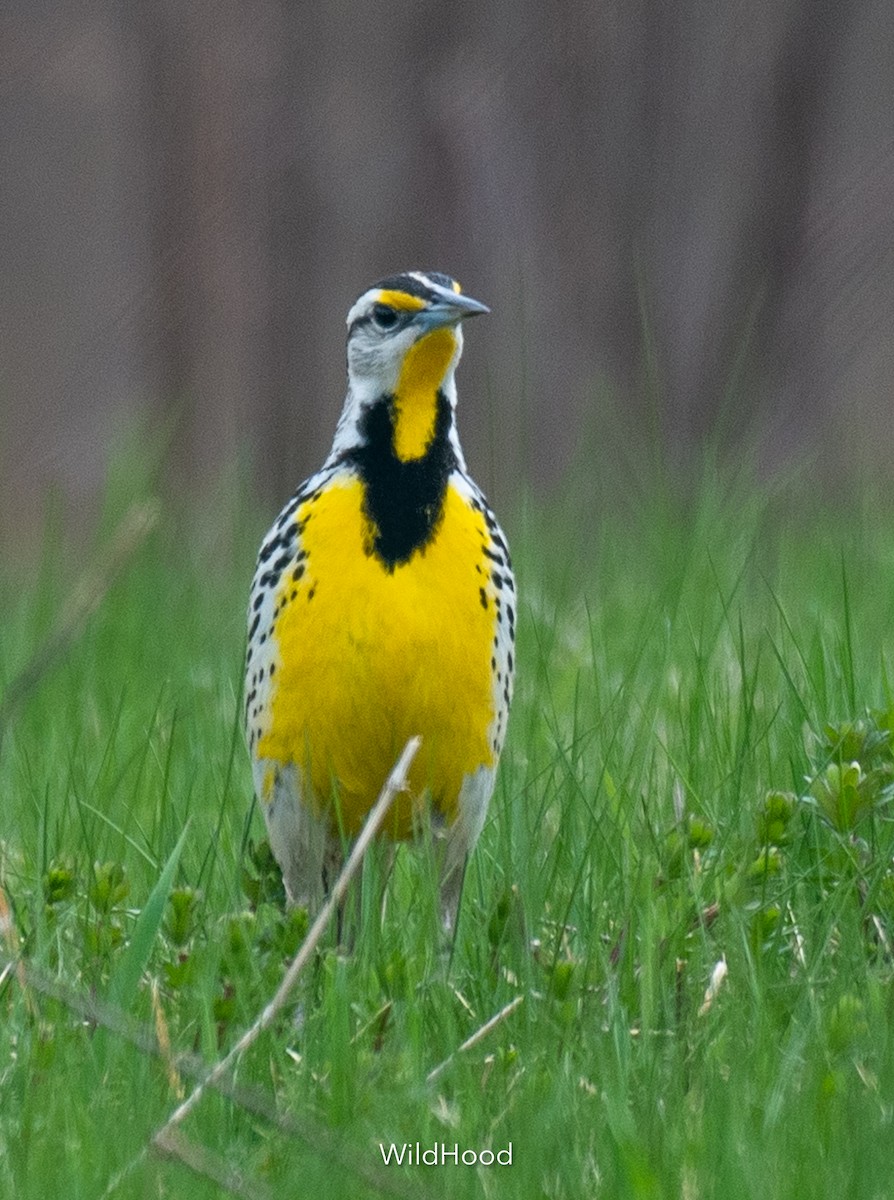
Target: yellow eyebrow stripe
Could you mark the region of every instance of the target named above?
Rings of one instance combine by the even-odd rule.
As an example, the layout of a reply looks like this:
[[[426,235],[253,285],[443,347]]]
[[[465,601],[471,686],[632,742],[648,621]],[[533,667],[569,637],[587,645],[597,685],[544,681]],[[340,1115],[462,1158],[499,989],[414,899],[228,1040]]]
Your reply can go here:
[[[402,291],[386,289],[379,292],[376,302],[384,304],[401,311],[420,311],[426,307],[425,301],[418,297]]]

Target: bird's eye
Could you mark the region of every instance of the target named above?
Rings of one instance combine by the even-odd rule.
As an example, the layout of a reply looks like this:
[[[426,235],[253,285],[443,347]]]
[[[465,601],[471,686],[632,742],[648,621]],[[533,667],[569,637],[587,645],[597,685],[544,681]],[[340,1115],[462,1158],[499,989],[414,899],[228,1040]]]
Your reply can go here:
[[[378,303],[373,306],[372,313],[372,319],[377,328],[383,331],[389,331],[395,329],[399,322],[399,317],[397,311],[392,307],[383,303]]]

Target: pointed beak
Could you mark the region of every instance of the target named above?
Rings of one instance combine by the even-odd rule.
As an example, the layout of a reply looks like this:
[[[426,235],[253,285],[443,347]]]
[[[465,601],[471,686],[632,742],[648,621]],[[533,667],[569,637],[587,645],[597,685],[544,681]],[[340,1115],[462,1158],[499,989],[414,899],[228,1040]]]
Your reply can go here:
[[[489,308],[482,303],[466,295],[446,291],[414,318],[414,322],[428,332],[434,329],[456,324],[468,317],[489,312]]]

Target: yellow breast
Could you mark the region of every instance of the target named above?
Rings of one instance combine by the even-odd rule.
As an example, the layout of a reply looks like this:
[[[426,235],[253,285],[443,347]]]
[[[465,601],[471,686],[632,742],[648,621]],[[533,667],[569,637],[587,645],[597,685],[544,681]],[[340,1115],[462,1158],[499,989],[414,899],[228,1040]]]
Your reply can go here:
[[[342,832],[356,834],[407,738],[422,735],[422,749],[411,772],[412,797],[399,797],[389,827],[393,837],[411,835],[414,809],[427,789],[436,808],[452,821],[463,777],[494,760],[489,731],[494,714],[492,658],[496,623],[495,603],[486,590],[488,533],[482,514],[469,506],[453,485],[447,488],[442,517],[429,543],[390,571],[371,550],[372,531],[363,510],[363,484],[348,475],[306,500],[296,512],[305,569],[297,583],[287,571],[276,600],[274,672],[270,688],[268,720],[256,750],[260,757],[299,766],[310,783],[315,805],[325,809],[337,795]]]

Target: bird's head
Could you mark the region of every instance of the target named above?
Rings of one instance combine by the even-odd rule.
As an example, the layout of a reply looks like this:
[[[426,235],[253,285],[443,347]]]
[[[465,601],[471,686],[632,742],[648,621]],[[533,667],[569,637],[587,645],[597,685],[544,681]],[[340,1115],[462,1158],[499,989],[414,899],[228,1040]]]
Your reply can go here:
[[[395,392],[408,353],[423,342],[430,342],[433,356],[444,362],[444,373],[454,368],[462,349],[461,321],[467,317],[489,311],[486,306],[462,293],[456,281],[442,273],[414,271],[387,278],[367,289],[353,305],[348,315],[348,366],[352,383],[379,394]],[[422,346],[415,353],[422,357]]]
[[[469,316],[489,312],[485,305],[463,294],[457,281],[442,273],[414,271],[386,278],[366,290],[353,305],[347,317],[348,331],[347,353],[349,384],[348,402],[342,424],[356,423],[362,411],[387,398],[393,410],[395,451],[400,459],[411,460],[424,454],[434,429],[435,397],[441,392],[452,406],[456,403],[453,374],[462,350],[461,322]]]

